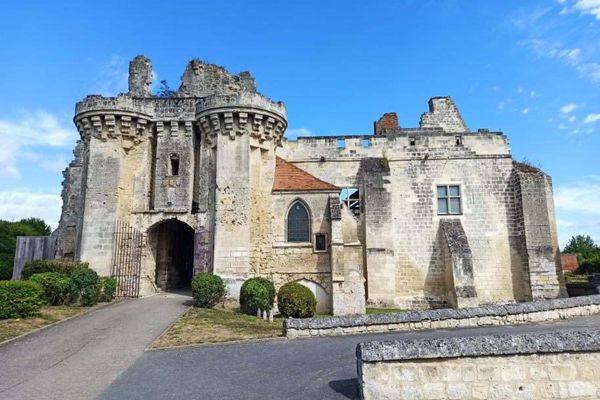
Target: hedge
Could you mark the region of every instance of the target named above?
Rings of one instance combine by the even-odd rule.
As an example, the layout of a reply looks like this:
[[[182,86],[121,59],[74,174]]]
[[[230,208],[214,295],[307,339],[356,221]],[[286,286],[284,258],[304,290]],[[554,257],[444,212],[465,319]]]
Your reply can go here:
[[[244,282],[240,290],[240,304],[242,312],[251,315],[256,315],[259,309],[267,311],[272,309],[273,307],[275,296],[275,288],[272,282],[264,278],[258,277],[248,279]]]
[[[44,289],[37,283],[30,281],[0,281],[0,319],[15,318],[22,318],[37,314],[45,303],[44,294]]]
[[[37,283],[44,289],[44,292],[47,303],[51,305],[60,305],[68,303],[69,301],[71,285],[71,281],[68,276],[57,272],[46,272],[44,273],[40,273],[34,274],[30,277],[30,281]]]
[[[76,270],[84,268],[88,268],[89,264],[77,262],[56,260],[34,260],[26,263],[23,268],[22,275],[22,279],[27,279],[34,274],[49,272],[57,272],[69,276]]]
[[[116,278],[110,277],[101,277],[100,280],[100,301],[105,302],[109,302],[114,299],[117,287],[117,283]]]
[[[99,276],[94,270],[87,268],[81,268],[72,272],[70,277],[71,281],[71,293],[73,300],[78,302],[84,306],[90,306],[95,305],[98,301],[101,289]]]
[[[291,282],[283,285],[277,294],[278,306],[280,312],[283,317],[304,318],[312,317],[316,312],[316,307],[317,301],[315,296],[310,289],[296,282]]]
[[[224,298],[226,292],[226,288],[220,276],[210,273],[199,273],[193,277],[191,284],[193,298],[195,306],[203,308],[211,308]]]

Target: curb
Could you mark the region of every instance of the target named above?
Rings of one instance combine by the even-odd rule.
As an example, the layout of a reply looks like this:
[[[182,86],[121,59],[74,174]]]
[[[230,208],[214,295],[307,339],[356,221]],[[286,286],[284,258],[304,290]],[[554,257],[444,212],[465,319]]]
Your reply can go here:
[[[120,303],[124,300],[121,299],[106,303],[102,303],[92,307],[82,312],[66,318],[24,333],[18,336],[8,339],[4,341],[0,342],[0,348],[1,348],[9,344],[20,340],[44,330],[48,329],[55,326],[68,321],[85,315],[96,311],[102,309],[111,305],[115,305]]]
[[[147,352],[155,352],[175,350],[182,350],[190,348],[217,347],[240,344],[249,344],[265,342],[281,342],[291,340],[283,336],[278,337],[260,338],[255,339],[224,341],[225,342],[202,343],[191,344],[175,346],[167,347],[162,347],[152,348],[150,347],[145,350]]]

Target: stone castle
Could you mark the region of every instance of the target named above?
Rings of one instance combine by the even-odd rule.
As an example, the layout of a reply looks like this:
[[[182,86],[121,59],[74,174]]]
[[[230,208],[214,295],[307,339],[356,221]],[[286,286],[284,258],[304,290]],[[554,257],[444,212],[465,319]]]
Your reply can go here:
[[[387,113],[375,123],[373,135],[306,137],[287,141],[283,136],[287,126],[285,105],[257,93],[254,79],[247,71],[234,76],[221,67],[193,59],[186,67],[179,89],[165,97],[151,94],[152,67],[149,60],[139,55],[130,62],[129,91],[116,97],[89,96],[77,104],[74,120],[81,136],[74,152],[75,158],[64,173],[62,215],[57,233],[56,258],[87,261],[99,274],[117,276],[120,296],[138,296],[187,286],[195,272],[214,272],[225,279],[231,299],[236,300],[242,281],[255,275],[270,278],[277,287],[288,281],[300,281],[317,295],[319,311],[340,314],[364,313],[366,304],[411,309],[470,306],[564,296],[550,177],[540,170],[512,160],[507,136],[484,129],[470,132],[450,97],[433,97],[417,128],[400,128],[396,113]]]

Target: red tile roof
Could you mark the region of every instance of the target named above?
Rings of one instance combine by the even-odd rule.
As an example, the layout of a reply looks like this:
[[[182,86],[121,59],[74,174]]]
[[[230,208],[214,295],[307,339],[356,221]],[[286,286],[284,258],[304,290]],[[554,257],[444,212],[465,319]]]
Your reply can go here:
[[[276,157],[275,176],[272,191],[335,191],[340,189],[336,186],[323,181],[279,157]]]

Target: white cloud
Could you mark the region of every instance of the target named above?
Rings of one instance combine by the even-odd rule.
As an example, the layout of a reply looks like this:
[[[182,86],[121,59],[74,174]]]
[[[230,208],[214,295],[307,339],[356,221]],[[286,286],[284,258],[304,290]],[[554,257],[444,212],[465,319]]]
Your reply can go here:
[[[567,104],[566,104],[560,108],[560,112],[564,114],[568,114],[572,112],[579,107],[578,106],[578,105],[573,103],[569,103]]]
[[[61,148],[72,147],[77,135],[76,129],[65,125],[56,115],[44,110],[38,110],[33,112],[23,112],[18,119],[0,119],[0,177],[16,178],[20,176],[18,165],[18,159],[32,154],[32,149],[47,148]]]
[[[117,54],[112,54],[107,61],[101,67],[95,82],[93,90],[95,94],[100,94],[106,96],[114,96],[123,92],[127,92],[128,88],[128,65],[123,57]]]
[[[16,190],[14,191],[0,191],[0,219],[12,221],[24,218],[35,217],[42,219],[54,229],[57,227],[60,216],[62,201],[59,194],[45,193],[38,193],[25,190]]]
[[[586,124],[590,124],[594,123],[599,120],[600,120],[600,114],[594,113],[590,114],[589,114],[585,117],[584,122]]]
[[[592,214],[600,216],[600,191],[600,176],[590,176],[583,180],[570,183],[566,185],[557,187],[555,191],[555,204],[557,208],[566,211]]]
[[[528,114],[530,110],[529,109],[527,106],[526,109],[525,107],[522,111],[523,116],[524,115]]]
[[[589,234],[596,240],[600,242],[600,203],[598,200],[600,197],[600,176],[588,176],[578,181],[569,183],[556,187],[554,197],[557,216],[557,222],[561,244],[563,244],[571,237],[578,234]]]
[[[559,43],[537,38],[532,38],[519,43],[529,48],[539,56],[560,60],[575,69],[579,74],[595,83],[600,83],[600,64],[582,57],[582,52],[580,48],[572,48],[566,47]],[[589,50],[588,53],[594,53]]]
[[[531,98],[532,98],[536,97],[536,93],[533,89],[529,94]]]
[[[573,1],[571,0],[566,7],[561,10],[561,14],[567,14],[573,12],[578,12],[585,15],[590,15],[594,16],[598,20],[600,20],[600,0],[577,0]],[[560,4],[567,4],[567,0],[562,0],[564,1],[559,1]]]
[[[290,128],[292,129],[287,129],[285,133],[285,137],[293,140],[303,136],[314,136],[313,132],[310,129],[306,128]]]
[[[518,87],[517,91],[518,93],[522,93],[524,92],[524,88],[520,87]]]
[[[568,120],[570,123],[574,123],[576,120],[576,116],[572,115],[568,117]]]

